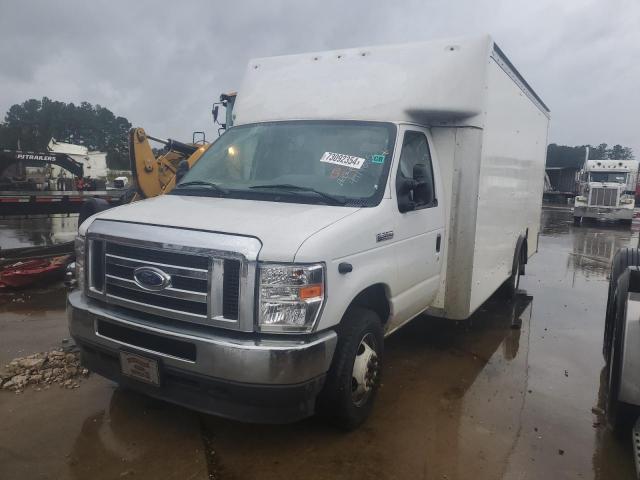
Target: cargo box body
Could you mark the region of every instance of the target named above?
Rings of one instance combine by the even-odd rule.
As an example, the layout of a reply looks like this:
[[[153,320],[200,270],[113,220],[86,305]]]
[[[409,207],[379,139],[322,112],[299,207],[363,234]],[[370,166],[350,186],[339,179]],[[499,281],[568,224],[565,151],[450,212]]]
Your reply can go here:
[[[409,44],[360,48],[258,59],[250,61],[235,107],[235,124],[275,121],[324,119],[367,120],[415,124],[430,128],[432,136],[432,155],[439,164],[446,201],[445,249],[440,289],[429,313],[454,319],[468,318],[510,276],[518,237],[526,236],[526,257],[536,253],[550,111],[489,36]]]

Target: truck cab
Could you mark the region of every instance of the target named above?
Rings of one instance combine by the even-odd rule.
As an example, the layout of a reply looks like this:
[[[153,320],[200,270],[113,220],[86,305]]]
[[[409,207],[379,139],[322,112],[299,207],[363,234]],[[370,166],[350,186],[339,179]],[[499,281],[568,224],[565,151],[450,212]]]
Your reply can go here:
[[[580,195],[575,197],[574,222],[579,225],[583,218],[632,221],[635,204],[635,193],[638,169],[638,161],[622,160],[606,159],[608,160],[587,160],[580,176]]]
[[[76,258],[78,288],[68,296],[69,328],[89,369],[146,394],[217,415],[250,422],[290,422],[321,412],[346,429],[360,425],[370,413],[384,363],[384,338],[425,312],[453,320],[466,319],[502,286],[513,295],[525,265],[537,248],[549,111],[490,36],[391,46],[360,48],[251,60],[233,109],[231,127],[203,153],[168,194],[101,212],[86,220],[78,230]]]

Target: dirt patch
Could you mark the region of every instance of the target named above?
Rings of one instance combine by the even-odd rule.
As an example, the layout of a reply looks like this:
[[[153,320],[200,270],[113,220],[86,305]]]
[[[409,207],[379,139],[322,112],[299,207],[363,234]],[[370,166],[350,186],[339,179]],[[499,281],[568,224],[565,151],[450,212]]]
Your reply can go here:
[[[5,366],[5,371],[0,373],[0,386],[2,390],[20,393],[26,388],[30,386],[37,391],[50,388],[50,386],[56,384],[63,388],[73,389],[79,387],[82,378],[89,376],[89,371],[80,365],[79,353],[76,347],[67,347],[52,350],[48,352],[36,353],[25,357],[15,358]]]

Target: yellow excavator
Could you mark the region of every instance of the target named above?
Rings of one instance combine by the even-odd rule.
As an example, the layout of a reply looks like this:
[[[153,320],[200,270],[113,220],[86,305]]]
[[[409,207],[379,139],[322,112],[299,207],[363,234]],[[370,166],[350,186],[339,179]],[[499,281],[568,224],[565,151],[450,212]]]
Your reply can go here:
[[[180,169],[187,170],[196,163],[208,148],[210,144],[206,142],[204,132],[194,132],[191,145],[169,139],[165,141],[148,135],[142,128],[132,128],[129,133],[129,150],[132,175],[132,183],[135,189],[135,194],[127,201],[135,201],[141,199],[154,197],[169,192],[175,187],[176,175]],[[212,110],[214,122],[220,126],[219,133],[233,124],[232,112],[237,93],[232,93],[220,95],[220,102],[214,103]],[[159,154],[155,154],[148,140],[157,142],[164,145],[163,151]],[[226,117],[224,123],[218,123],[219,105],[226,108]],[[195,139],[200,135],[200,140]]]
[[[121,198],[117,204],[110,204],[104,200],[96,198],[89,198],[83,203],[79,216],[78,226],[88,217],[100,211],[116,206],[168,193],[176,186],[176,175],[181,170],[186,171],[197,162],[210,146],[206,140],[204,132],[193,132],[192,143],[183,143],[172,139],[164,140],[148,135],[143,128],[132,128],[129,132],[129,154],[132,176],[131,188]],[[220,101],[213,104],[212,112],[214,123],[219,126],[218,134],[233,125],[233,108],[237,92],[220,95]],[[218,122],[219,107],[223,106],[226,110],[224,123]],[[150,141],[162,144],[163,148],[155,151],[152,147]]]
[[[83,202],[78,216],[78,227],[90,216],[103,210],[135,201],[168,193],[175,187],[177,173],[185,172],[198,161],[211,145],[206,141],[204,132],[193,132],[192,143],[188,144],[169,139],[163,140],[150,136],[141,128],[132,128],[129,132],[129,153],[132,175],[132,186],[120,199],[120,201],[114,204],[100,198],[90,197]],[[73,255],[74,241],[46,247],[33,247],[4,250],[0,256],[0,264],[39,258],[45,258],[64,255]],[[236,92],[220,95],[220,101],[213,104],[212,112],[214,123],[219,126],[218,133],[233,125],[233,107],[237,96]],[[75,261],[67,265],[65,284],[71,287],[74,283]],[[218,121],[219,106],[226,107],[226,116],[224,124]],[[164,148],[155,151],[151,146],[150,141],[161,143]],[[196,140],[198,134],[200,139]]]
[[[159,195],[169,192],[174,188],[176,181],[176,174],[180,168],[186,169],[196,163],[209,146],[203,139],[200,143],[196,143],[194,133],[194,143],[187,144],[170,139],[165,141],[148,135],[143,128],[132,128],[129,133],[129,148],[134,194],[128,201],[134,201]],[[163,144],[164,148],[161,153],[155,154],[150,144],[150,140]]]

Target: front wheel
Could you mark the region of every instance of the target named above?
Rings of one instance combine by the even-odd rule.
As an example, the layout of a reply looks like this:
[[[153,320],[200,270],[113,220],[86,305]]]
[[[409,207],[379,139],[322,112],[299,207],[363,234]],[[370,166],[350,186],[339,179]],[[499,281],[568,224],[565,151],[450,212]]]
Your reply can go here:
[[[352,307],[344,316],[338,334],[338,342],[331,367],[328,374],[323,391],[319,399],[319,410],[344,429],[351,430],[363,423],[370,414],[379,384],[384,348],[384,338],[381,320],[374,311],[359,307]]]

